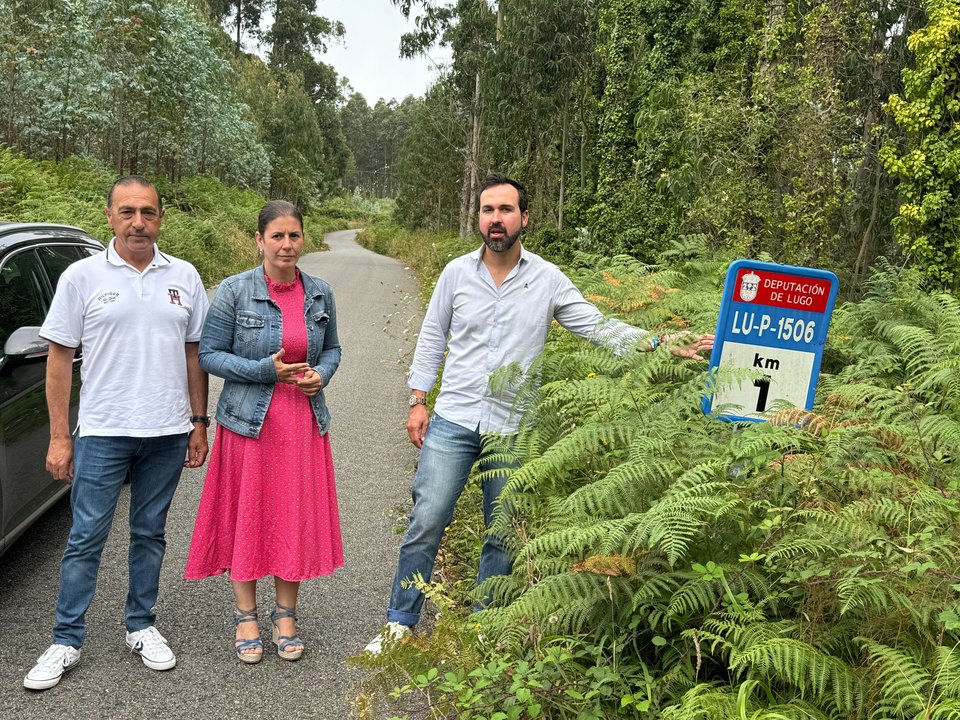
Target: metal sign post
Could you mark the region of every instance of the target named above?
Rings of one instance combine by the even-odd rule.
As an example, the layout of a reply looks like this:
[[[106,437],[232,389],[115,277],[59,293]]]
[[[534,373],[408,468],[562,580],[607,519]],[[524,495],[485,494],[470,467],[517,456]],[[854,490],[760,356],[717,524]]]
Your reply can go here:
[[[828,271],[738,259],[727,271],[710,368],[757,370],[757,379],[723,385],[703,401],[703,411],[709,414],[714,407],[727,406],[720,419],[740,421],[763,421],[774,402],[785,401],[797,407],[812,409],[825,341],[838,289],[838,279]]]

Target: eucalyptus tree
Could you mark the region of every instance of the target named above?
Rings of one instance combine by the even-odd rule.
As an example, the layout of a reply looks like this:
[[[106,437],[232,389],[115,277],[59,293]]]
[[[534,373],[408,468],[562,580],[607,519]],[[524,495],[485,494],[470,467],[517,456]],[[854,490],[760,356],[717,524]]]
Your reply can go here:
[[[100,134],[109,122],[109,112],[104,100],[112,84],[112,76],[103,71],[97,39],[103,28],[98,16],[109,8],[109,2],[92,3],[68,0],[45,7],[26,8],[20,3],[3,3],[16,17],[11,19],[20,39],[4,52],[10,60],[6,116],[8,142],[15,142],[35,156],[60,160],[71,154],[89,154],[96,149],[89,143]]]
[[[399,149],[397,175],[399,182],[394,219],[406,226],[440,231],[456,228],[459,222],[459,202],[461,190],[462,168],[459,158],[462,148],[464,128],[460,105],[459,91],[449,77],[444,77],[430,88],[423,99],[409,104],[409,117],[408,128]]]
[[[300,72],[309,84],[309,73],[315,61],[312,53],[324,53],[328,42],[343,37],[345,30],[342,23],[329,20],[316,14],[316,0],[274,0],[276,7],[273,22],[265,37],[269,47],[268,56],[270,66],[279,72]]]
[[[344,186],[349,190],[359,187],[363,193],[372,194],[372,186],[366,182],[365,175],[370,165],[368,160],[373,132],[371,117],[371,109],[362,93],[353,92],[340,110],[340,120],[346,142],[351,152],[351,159],[344,177]]]
[[[341,23],[316,15],[316,0],[275,0],[275,12],[273,22],[265,37],[269,47],[268,55],[270,67],[283,84],[295,79],[311,101],[315,121],[320,132],[320,154],[323,158],[323,165],[311,169],[310,175],[318,193],[324,194],[330,192],[345,170],[349,153],[340,125],[336,107],[341,97],[337,73],[330,65],[317,61],[313,54],[325,52],[328,43],[343,37],[345,30]],[[291,169],[301,167],[299,163],[284,162],[281,166]]]
[[[235,52],[238,56],[242,51],[241,39],[244,33],[255,40],[261,39],[263,35],[261,25],[264,14],[274,7],[274,0],[206,0],[211,15],[217,22],[224,23],[230,18],[235,31]]]
[[[534,220],[541,216],[562,230],[567,192],[568,167],[575,167],[583,190],[589,175],[588,158],[593,117],[587,111],[594,88],[593,70],[596,64],[597,23],[596,0],[502,0],[497,5],[497,39],[490,63],[492,70],[485,75],[487,104],[496,120],[490,129],[491,158],[496,166],[518,168],[514,171],[527,180],[534,199],[531,215]],[[573,156],[570,149],[575,135],[579,142],[579,153]]]
[[[324,138],[310,99],[295,78],[281,84],[280,94],[270,116],[264,119],[265,140],[271,152],[272,168],[270,195],[274,197],[285,197],[305,209],[318,200],[326,179],[324,173],[327,164]]]
[[[380,197],[394,197],[398,190],[398,162],[400,150],[413,122],[413,116],[422,102],[410,95],[401,101],[379,99],[372,108],[361,93],[353,93],[340,111],[341,124],[354,162],[343,182],[347,188],[360,187],[363,192]]]
[[[422,11],[416,18],[416,30],[401,37],[401,56],[409,57],[425,53],[435,44],[450,46],[454,54],[450,75],[453,86],[458,92],[459,113],[465,117],[464,142],[460,151],[463,167],[460,197],[459,230],[461,237],[472,233],[475,212],[473,206],[482,154],[481,141],[486,110],[482,90],[482,78],[489,64],[496,36],[497,15],[486,0],[457,0],[447,3],[435,3],[428,0],[391,0],[406,17],[410,17],[417,5],[422,6]]]

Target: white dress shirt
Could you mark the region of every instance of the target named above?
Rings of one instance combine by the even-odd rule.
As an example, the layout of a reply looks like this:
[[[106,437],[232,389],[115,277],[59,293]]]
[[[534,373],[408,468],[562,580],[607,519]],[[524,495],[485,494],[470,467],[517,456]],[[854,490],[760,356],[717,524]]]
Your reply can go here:
[[[648,331],[605,317],[590,303],[558,267],[522,247],[520,260],[498,288],[482,260],[483,246],[450,262],[441,273],[426,312],[409,375],[409,388],[428,392],[433,386],[446,351],[441,387],[434,410],[442,417],[466,428],[486,432],[511,433],[517,430],[522,409],[514,407],[516,392],[532,363],[542,353],[552,320],[582,338],[620,351],[649,336]],[[489,385],[490,376],[498,369],[516,363],[520,376],[500,393],[494,394]]]

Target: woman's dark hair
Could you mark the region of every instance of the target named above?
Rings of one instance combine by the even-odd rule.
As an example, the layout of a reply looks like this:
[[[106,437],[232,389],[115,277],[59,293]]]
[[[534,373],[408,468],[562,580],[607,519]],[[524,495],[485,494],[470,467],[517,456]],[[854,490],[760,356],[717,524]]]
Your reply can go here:
[[[526,189],[521,183],[501,173],[491,173],[482,180],[477,191],[476,198],[477,208],[480,204],[480,195],[488,188],[504,184],[513,186],[518,191],[518,208],[522,214],[527,211],[528,203],[528,198]]]
[[[261,209],[258,218],[258,231],[261,236],[264,235],[266,227],[274,220],[283,217],[294,217],[299,223],[302,230],[304,223],[302,213],[295,205],[287,201],[281,200],[274,200],[266,203]]]

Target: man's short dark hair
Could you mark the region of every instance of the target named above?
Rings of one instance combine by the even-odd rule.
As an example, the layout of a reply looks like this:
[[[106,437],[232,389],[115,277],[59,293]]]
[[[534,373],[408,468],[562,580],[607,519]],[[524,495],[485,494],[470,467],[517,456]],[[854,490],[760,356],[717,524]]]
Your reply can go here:
[[[153,189],[157,196],[158,200],[158,210],[163,211],[163,206],[162,199],[156,185],[145,177],[140,175],[127,175],[119,177],[112,186],[107,196],[107,208],[112,209],[113,196],[114,190],[118,187],[125,187],[131,185],[137,185]]]
[[[488,188],[506,184],[513,186],[518,192],[518,208],[522,213],[527,211],[528,203],[528,198],[526,189],[521,183],[501,173],[491,173],[484,178],[477,191],[477,207],[480,207],[480,195]]]

